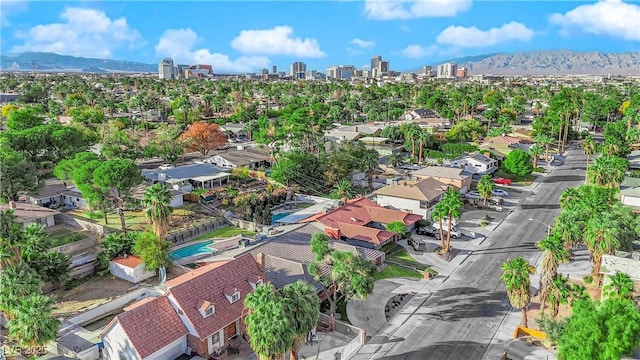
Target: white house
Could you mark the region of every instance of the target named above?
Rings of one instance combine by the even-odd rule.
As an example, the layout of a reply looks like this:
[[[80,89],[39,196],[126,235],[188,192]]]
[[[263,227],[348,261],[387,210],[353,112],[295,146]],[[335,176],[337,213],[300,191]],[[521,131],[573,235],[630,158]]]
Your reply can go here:
[[[228,150],[218,153],[204,161],[224,169],[232,169],[240,167],[245,167],[251,170],[256,170],[261,167],[266,168],[270,167],[273,160],[269,155],[250,150],[243,146],[238,146],[238,150]]]
[[[61,194],[67,190],[66,186],[60,181],[56,179],[51,179],[46,181],[45,186],[36,193],[30,193],[26,195],[27,202],[36,205],[47,207],[56,207],[57,205],[61,205]]]
[[[83,209],[86,205],[86,201],[83,197],[82,193],[75,187],[73,187],[61,193],[62,202],[67,208],[72,207],[70,208]]]
[[[54,216],[59,213],[58,211],[40,206],[23,202],[16,202],[12,201],[7,204],[0,204],[0,211],[12,210],[13,211],[17,221],[25,226],[33,223],[40,224],[46,227],[50,227],[55,226],[55,220]]]
[[[624,181],[620,185],[621,203],[628,206],[635,207],[640,207],[640,179],[638,178],[625,177]]]
[[[470,154],[466,154],[451,160],[451,166],[463,169],[471,173],[476,176],[487,174],[491,174],[498,170],[498,164],[496,159],[491,158],[488,154],[486,155],[481,154],[477,153],[472,153]]]
[[[102,333],[102,338],[104,346],[103,352],[105,359],[151,360],[174,359],[187,352],[187,338],[188,330],[165,295],[154,298],[148,298],[135,303],[124,309],[124,313],[120,314],[106,326]]]
[[[117,277],[131,282],[136,283],[155,276],[155,272],[147,271],[141,259],[137,257],[129,255],[124,255],[126,256],[113,259],[109,262],[109,269],[112,274]]]
[[[427,219],[431,208],[440,201],[449,185],[432,178],[428,178],[420,181],[399,181],[397,184],[389,185],[374,191],[378,205],[385,207],[389,207],[414,214],[418,214]]]
[[[199,188],[210,189],[214,187],[220,186],[229,179],[230,174],[211,164],[205,163],[196,164],[167,168],[160,168],[151,170],[143,169],[142,174],[146,179],[154,183],[158,182],[166,185],[171,189],[190,192],[195,188]]]

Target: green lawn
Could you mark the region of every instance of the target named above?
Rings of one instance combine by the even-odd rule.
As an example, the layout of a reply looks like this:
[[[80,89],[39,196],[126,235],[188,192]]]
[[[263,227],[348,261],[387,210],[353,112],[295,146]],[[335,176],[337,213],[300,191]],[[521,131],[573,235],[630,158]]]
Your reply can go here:
[[[507,172],[503,169],[501,168],[496,171],[495,176],[496,177],[500,177],[507,178],[511,179],[514,183],[516,183],[520,185],[527,186],[529,185],[536,179],[537,175],[531,174],[532,175],[522,176],[514,175]]]
[[[424,278],[423,274],[415,270],[408,269],[403,267],[391,264],[387,264],[387,266],[381,271],[377,273],[374,277],[375,280],[378,280],[390,278],[397,278],[401,277],[420,278],[420,279]]]
[[[409,254],[405,248],[400,245],[396,243],[389,243],[380,249],[385,252],[385,258],[390,261],[396,262],[403,265],[415,268],[422,271],[426,270],[429,267],[417,261]]]
[[[257,233],[245,230],[230,226],[225,226],[214,230],[206,234],[200,236],[190,241],[195,241],[213,238],[227,238],[235,236],[241,234],[247,236],[252,236]]]
[[[51,248],[59,246],[64,245],[85,239],[86,237],[84,234],[75,232],[76,233],[69,233],[62,235],[51,237],[50,245],[49,247]]]
[[[144,230],[149,226],[149,221],[146,217],[144,211],[124,211],[125,222],[128,229],[135,230]],[[82,211],[73,211],[73,215],[89,219],[101,225],[116,229],[121,229],[121,225],[120,218],[117,213],[111,213],[107,214],[108,224],[105,224],[103,215],[97,216],[97,214],[90,216],[88,212]]]

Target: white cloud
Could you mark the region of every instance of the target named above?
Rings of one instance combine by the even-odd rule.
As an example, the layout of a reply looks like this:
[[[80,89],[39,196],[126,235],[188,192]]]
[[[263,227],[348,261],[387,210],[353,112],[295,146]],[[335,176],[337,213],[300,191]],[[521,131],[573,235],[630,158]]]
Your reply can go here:
[[[437,43],[451,45],[468,48],[477,47],[486,47],[511,41],[528,41],[533,37],[534,32],[521,23],[515,22],[511,22],[499,28],[492,28],[488,30],[481,30],[476,27],[472,27],[450,26],[441,32],[436,39]]]
[[[298,37],[292,37],[293,33],[293,29],[288,26],[278,26],[271,29],[261,30],[243,30],[237,37],[232,40],[231,45],[234,49],[240,52],[249,54],[278,55],[285,55],[312,58],[319,58],[326,55],[320,48],[317,40],[310,38],[302,39]]]
[[[459,13],[469,10],[472,4],[471,0],[365,0],[365,12],[370,19],[382,20],[409,19],[435,17],[451,17],[455,16]]]
[[[172,57],[177,63],[196,64],[208,64],[212,65],[215,72],[248,72],[267,67],[270,62],[268,58],[261,56],[243,56],[231,61],[228,55],[217,53],[211,53],[209,49],[194,49],[198,40],[197,34],[191,29],[169,29],[164,32],[159,41],[155,47],[156,55],[163,57]]]
[[[608,35],[621,38],[632,41],[640,41],[640,5],[625,3],[619,0],[604,0],[594,4],[582,5],[564,14],[555,13],[551,15],[550,19],[551,23],[558,25],[562,28],[562,33],[569,33],[569,29],[573,28],[577,28],[589,33],[600,35]]]
[[[436,45],[432,45],[426,48],[419,45],[409,45],[401,51],[402,55],[409,58],[423,58],[431,55],[435,53],[438,49]]]
[[[26,11],[28,7],[27,1],[0,1],[0,26],[6,27],[10,25],[9,16],[21,12]]]
[[[371,48],[375,46],[375,42],[373,41],[362,40],[358,38],[355,38],[351,40],[350,43],[351,44],[355,45],[362,49],[369,48]]]
[[[140,46],[144,43],[138,31],[131,28],[124,17],[112,20],[102,11],[91,9],[68,7],[60,15],[62,22],[58,23],[39,25],[33,27],[26,32],[18,31],[15,36],[25,40],[24,44],[16,46],[11,50],[15,52],[31,51],[54,52],[59,54],[105,58],[111,57],[113,50],[123,45],[127,45],[131,47]]]

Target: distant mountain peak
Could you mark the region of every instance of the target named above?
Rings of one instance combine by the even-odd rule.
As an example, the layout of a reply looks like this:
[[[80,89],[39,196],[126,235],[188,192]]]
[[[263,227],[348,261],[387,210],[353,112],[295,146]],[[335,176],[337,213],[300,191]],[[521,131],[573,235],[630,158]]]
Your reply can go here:
[[[143,73],[152,73],[157,72],[157,65],[131,61],[91,58],[82,57],[45,52],[25,52],[18,54],[4,54],[0,56],[0,70],[6,70],[17,71],[24,70],[53,71],[86,72],[93,73],[116,72]]]

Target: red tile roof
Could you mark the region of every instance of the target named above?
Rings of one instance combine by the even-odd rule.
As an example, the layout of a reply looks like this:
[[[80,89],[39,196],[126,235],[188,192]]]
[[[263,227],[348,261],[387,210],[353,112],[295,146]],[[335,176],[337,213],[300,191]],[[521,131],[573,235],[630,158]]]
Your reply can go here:
[[[401,221],[406,225],[411,225],[421,219],[420,215],[406,213],[402,211],[383,208],[375,202],[365,198],[359,198],[361,199],[349,200],[345,205],[337,207],[328,213],[319,216],[316,220],[331,228],[338,229],[338,223],[354,224],[356,225],[365,226],[371,222],[378,222],[383,224],[387,224],[392,222]]]
[[[137,351],[140,358],[145,358],[188,333],[187,329],[165,296],[160,296],[140,306],[136,306],[118,316],[114,319],[119,322],[134,349]]]
[[[244,305],[244,297],[254,290],[247,279],[251,276],[259,276],[266,279],[266,274],[260,268],[249,252],[231,261],[215,266],[205,266],[206,271],[200,268],[190,273],[181,276],[165,284],[169,289],[168,294],[174,298],[177,304],[194,328],[201,340],[210,336],[215,332],[233,322],[242,316]],[[216,305],[215,314],[205,318],[198,312],[198,307],[204,300]],[[240,293],[240,299],[230,304],[225,292],[229,289],[237,289]]]
[[[394,233],[384,230],[344,223],[338,223],[340,235],[353,239],[367,242],[372,243],[377,245],[381,245],[387,242],[394,237]]]
[[[229,262],[228,260],[224,260],[226,261],[213,262],[204,266],[199,267],[187,273],[165,282],[164,286],[168,288],[179,285],[205,273],[209,271],[217,268]]]
[[[135,268],[144,262],[139,258],[135,256],[129,255],[125,255],[127,256],[112,259],[111,261],[118,264],[131,268]]]

